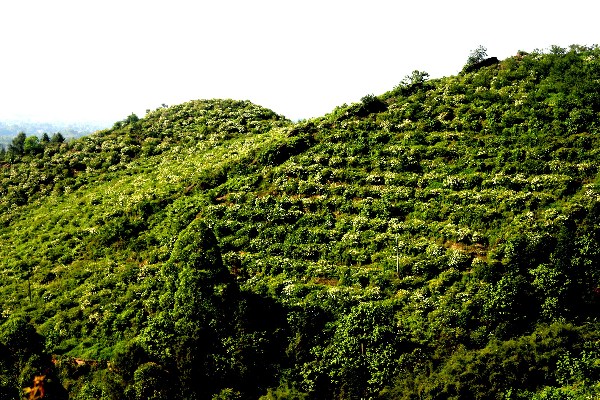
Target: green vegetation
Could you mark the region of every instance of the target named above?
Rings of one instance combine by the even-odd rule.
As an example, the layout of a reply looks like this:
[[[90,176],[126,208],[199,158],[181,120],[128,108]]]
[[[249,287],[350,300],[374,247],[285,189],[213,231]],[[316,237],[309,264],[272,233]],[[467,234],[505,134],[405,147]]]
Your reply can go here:
[[[427,72],[415,71],[384,96],[367,95],[357,104],[339,107],[321,118],[295,123],[250,102],[226,100],[196,101],[151,111],[142,119],[132,114],[109,129],[72,141],[57,137],[16,136],[0,162],[0,398],[17,398],[43,384],[49,398],[178,399],[584,399],[600,397],[600,153],[600,48],[575,46],[519,55],[457,75],[429,81]]]
[[[9,122],[0,121],[0,150],[3,146],[6,150],[16,135],[22,132],[29,134],[36,134],[40,132],[59,132],[67,138],[71,139],[80,137],[87,135],[100,129],[104,126],[102,124],[84,123],[66,124],[57,122],[55,123],[39,123],[27,121]],[[42,142],[44,135],[49,135],[46,133],[42,133]]]

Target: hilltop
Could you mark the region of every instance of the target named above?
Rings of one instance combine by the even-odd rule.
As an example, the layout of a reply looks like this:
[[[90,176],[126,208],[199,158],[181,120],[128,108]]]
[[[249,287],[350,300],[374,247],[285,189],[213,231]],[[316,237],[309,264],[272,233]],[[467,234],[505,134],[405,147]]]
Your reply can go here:
[[[600,138],[600,49],[575,46],[468,65],[457,75],[433,80],[418,70],[382,96],[367,95],[358,103],[341,106],[322,117],[296,123],[248,101],[200,100],[154,110],[142,118],[132,115],[109,128],[72,141],[26,139],[5,155],[0,168],[0,313],[0,397],[19,398],[19,390],[34,386],[34,376],[45,375],[47,392],[58,398],[259,398],[511,398],[585,398],[600,395],[598,308],[600,301]]]

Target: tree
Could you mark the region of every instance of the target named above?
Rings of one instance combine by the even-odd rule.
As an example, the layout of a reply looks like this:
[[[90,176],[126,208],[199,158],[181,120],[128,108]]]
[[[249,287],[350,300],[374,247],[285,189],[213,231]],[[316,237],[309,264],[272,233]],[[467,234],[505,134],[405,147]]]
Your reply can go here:
[[[425,83],[429,77],[428,73],[424,71],[414,70],[410,75],[406,75],[404,78],[395,88],[401,95],[408,96],[414,93],[423,87]]]
[[[150,362],[141,365],[134,373],[134,382],[135,400],[148,400],[152,399],[154,400],[169,399],[174,398],[169,384],[169,376],[162,366],[156,363]]]
[[[139,117],[134,113],[132,113],[126,118],[124,122],[127,124],[132,124],[139,121]]]
[[[41,352],[43,348],[42,340],[33,327],[23,316],[13,315],[5,322],[0,327],[0,342],[5,344],[8,352],[13,358],[13,365],[18,366],[26,360],[31,355]]]
[[[25,133],[24,132],[20,132],[12,141],[10,145],[9,144],[8,152],[13,154],[14,155],[22,155],[24,151],[24,147],[25,141],[27,137]]]
[[[168,365],[174,366],[183,398],[210,398],[211,393],[216,392],[223,377],[216,363],[222,350],[220,340],[226,332],[225,327],[228,321],[227,313],[223,305],[232,282],[228,270],[224,267],[216,237],[203,221],[195,219],[179,235],[168,261],[163,269],[162,274],[166,284],[166,292],[161,299],[163,310],[150,320],[141,340],[150,355]]]
[[[356,103],[351,106],[348,110],[348,114],[343,117],[346,118],[351,115],[360,116],[366,116],[372,113],[376,113],[384,111],[387,109],[387,104],[376,96],[372,94],[369,94],[362,97],[360,103]]]
[[[338,321],[331,345],[325,351],[323,355],[330,368],[329,376],[336,387],[344,395],[340,397],[355,398],[366,398],[374,396],[398,371],[398,360],[403,344],[404,337],[400,334],[395,317],[394,303],[389,301],[382,302],[367,302],[361,303],[354,307]]]
[[[51,143],[63,143],[65,140],[64,136],[59,132],[56,133],[55,132],[50,140]]]
[[[466,66],[469,66],[473,65],[482,61],[488,57],[487,53],[487,49],[483,46],[481,45],[476,48],[476,49],[471,51],[466,63]]]
[[[23,146],[23,153],[33,155],[38,153],[42,151],[43,150],[43,146],[40,142],[37,136],[30,136],[25,139]]]
[[[405,76],[403,83],[405,85],[420,85],[424,83],[428,78],[429,78],[430,74],[424,71],[415,70],[409,75]]]
[[[47,398],[64,399],[64,390],[60,384],[49,355],[44,352],[44,338],[37,333],[35,329],[23,315],[11,315],[0,327],[0,398],[17,398],[11,396],[3,397],[8,393],[20,392],[23,387],[36,386],[36,379],[45,379],[40,377],[45,376],[46,381],[44,385]]]
[[[144,364],[150,361],[148,355],[143,347],[135,340],[133,341],[119,343],[115,348],[113,352],[113,357],[111,363],[112,370],[120,379],[123,386],[129,385],[133,382],[134,374],[140,365]]]

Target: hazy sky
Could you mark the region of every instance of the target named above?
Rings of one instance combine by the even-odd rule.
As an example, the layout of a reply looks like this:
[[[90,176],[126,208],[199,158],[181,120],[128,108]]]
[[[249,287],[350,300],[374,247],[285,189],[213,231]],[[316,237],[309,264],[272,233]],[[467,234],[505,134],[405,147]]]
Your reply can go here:
[[[164,103],[171,105],[194,99],[215,98],[247,99],[293,119],[308,118],[324,114],[341,104],[357,101],[366,94],[380,94],[391,89],[415,69],[427,71],[433,77],[452,75],[460,71],[471,51],[480,45],[487,47],[489,55],[502,59],[514,55],[519,50],[545,49],[554,44],[565,47],[573,43],[591,45],[599,42],[600,26],[597,21],[600,5],[594,0],[547,1],[527,0],[479,1],[461,0],[368,1],[308,0],[137,1],[133,0],[40,0],[2,1],[0,8],[0,121],[23,117],[41,121],[100,121],[111,123],[134,112],[140,116]]]

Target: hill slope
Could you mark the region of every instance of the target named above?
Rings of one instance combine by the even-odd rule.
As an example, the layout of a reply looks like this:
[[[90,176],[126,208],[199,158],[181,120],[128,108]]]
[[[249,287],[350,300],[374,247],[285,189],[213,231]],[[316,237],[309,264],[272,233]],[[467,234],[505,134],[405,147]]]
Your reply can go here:
[[[598,394],[600,373],[598,348],[600,181],[599,174],[600,51],[596,48],[575,47],[517,56],[455,76],[428,81],[418,72],[381,97],[365,96],[360,103],[340,107],[324,117],[295,124],[256,104],[227,100],[196,101],[151,112],[140,120],[132,115],[112,128],[69,143],[49,143],[9,159],[1,169],[0,229],[2,269],[0,342],[6,347],[1,391],[15,398],[19,389],[33,385],[33,375],[45,373],[56,395],[86,398],[245,398],[294,396],[316,398],[565,398]]]

